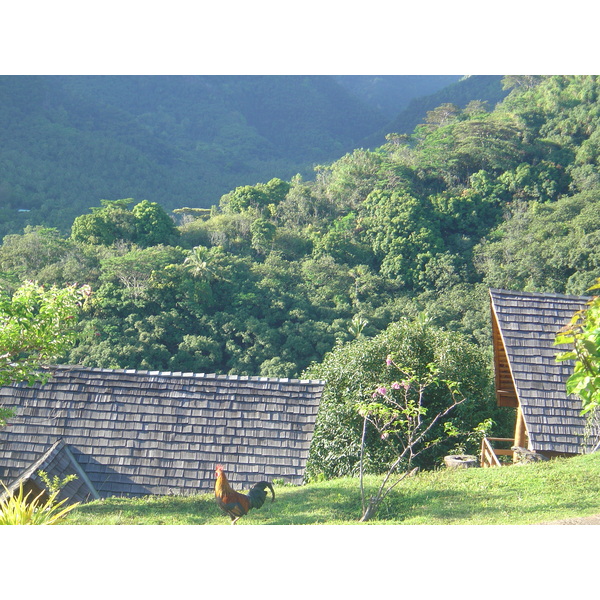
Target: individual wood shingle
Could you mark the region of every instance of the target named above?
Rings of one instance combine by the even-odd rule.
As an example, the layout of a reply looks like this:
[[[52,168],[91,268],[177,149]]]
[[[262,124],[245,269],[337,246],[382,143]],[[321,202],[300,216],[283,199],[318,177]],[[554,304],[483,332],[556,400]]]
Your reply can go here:
[[[215,462],[224,464],[234,485],[243,490],[262,479],[265,474],[296,484],[302,483],[311,440],[324,382],[317,381],[117,370],[57,367],[48,383],[31,387],[21,384],[0,388],[0,405],[17,408],[17,414],[0,433],[0,480],[11,483],[59,442],[69,451],[100,497],[116,495],[186,494],[213,490]]]

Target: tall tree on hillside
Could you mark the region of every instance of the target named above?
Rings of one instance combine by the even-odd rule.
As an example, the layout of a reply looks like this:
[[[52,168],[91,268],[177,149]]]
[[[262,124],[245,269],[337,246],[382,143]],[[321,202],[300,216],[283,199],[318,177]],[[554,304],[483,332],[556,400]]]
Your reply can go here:
[[[136,227],[137,233],[135,243],[143,247],[147,247],[159,244],[163,244],[167,245],[175,243],[180,234],[173,220],[158,203],[144,200],[134,206],[131,212],[136,219]]]
[[[77,242],[99,245],[109,246],[118,241],[124,241],[144,247],[160,244],[173,244],[179,234],[174,222],[158,204],[144,200],[137,204],[130,210],[129,205],[133,203],[133,199],[120,199],[115,201],[101,200],[101,207],[93,207],[91,214],[81,215],[74,220],[71,232],[71,238]]]
[[[542,77],[534,75],[507,75],[502,80],[503,89],[530,89],[536,86],[541,81]]]
[[[365,204],[368,214],[364,221],[365,237],[370,243],[377,257],[381,262],[381,273],[387,277],[399,279],[407,289],[412,289],[417,283],[419,273],[424,269],[427,262],[436,254],[443,251],[444,247],[439,230],[439,223],[436,218],[432,218],[433,212],[427,204],[406,193],[376,191],[369,195]]]
[[[453,103],[445,103],[432,110],[427,112],[426,123],[432,128],[441,127],[457,119],[461,113],[461,109]]]
[[[184,265],[191,272],[193,276],[205,281],[209,281],[212,277],[217,277],[217,275],[210,266],[210,256],[209,249],[204,246],[195,246],[184,260]]]

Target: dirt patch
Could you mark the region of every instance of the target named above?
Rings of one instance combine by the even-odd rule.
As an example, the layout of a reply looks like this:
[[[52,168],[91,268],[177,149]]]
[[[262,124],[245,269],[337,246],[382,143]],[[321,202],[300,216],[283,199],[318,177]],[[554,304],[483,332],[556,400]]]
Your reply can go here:
[[[571,518],[560,520],[548,522],[540,523],[540,525],[600,525],[600,515],[594,515],[594,516]]]

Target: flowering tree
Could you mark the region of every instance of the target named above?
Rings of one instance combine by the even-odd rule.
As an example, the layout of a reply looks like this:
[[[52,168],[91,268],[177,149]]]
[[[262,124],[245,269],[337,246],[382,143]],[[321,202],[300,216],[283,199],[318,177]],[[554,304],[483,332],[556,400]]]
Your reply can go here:
[[[378,386],[369,398],[361,400],[358,404],[358,410],[363,419],[363,429],[361,446],[360,479],[362,514],[360,521],[367,521],[373,517],[384,499],[395,486],[407,477],[415,473],[418,468],[412,468],[413,459],[424,450],[441,441],[441,437],[432,439],[430,435],[434,426],[457,406],[467,399],[460,394],[458,382],[439,379],[439,369],[432,363],[428,364],[426,374],[420,377],[412,370],[405,367],[399,367],[389,355],[386,361],[388,367],[394,370],[399,377],[387,384]],[[388,468],[376,493],[367,500],[363,483],[363,459],[368,423],[375,427],[382,440],[386,440],[394,445],[396,457]],[[446,386],[450,393],[448,405],[432,417],[424,404],[426,390],[433,386]],[[446,430],[449,434],[453,433],[450,425]]]
[[[573,372],[566,382],[567,394],[577,394],[582,400],[582,415],[588,415],[588,431],[592,428],[597,420],[600,403],[600,297],[596,296],[588,304],[586,308],[575,313],[569,324],[558,333],[555,339],[555,345],[568,344],[572,346],[572,350],[560,354],[555,358],[559,361],[568,360],[574,360],[575,364]],[[600,438],[593,447],[593,451],[599,450],[600,444]],[[600,289],[600,277],[598,283],[590,288],[590,290]]]

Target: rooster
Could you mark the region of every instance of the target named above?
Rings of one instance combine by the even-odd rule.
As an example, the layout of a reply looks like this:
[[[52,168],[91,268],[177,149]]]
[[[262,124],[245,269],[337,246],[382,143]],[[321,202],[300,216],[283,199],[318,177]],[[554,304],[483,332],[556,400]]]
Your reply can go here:
[[[274,502],[275,496],[273,486],[268,481],[262,481],[254,485],[250,490],[247,495],[234,491],[229,484],[222,465],[216,465],[215,472],[216,477],[215,488],[215,495],[217,504],[222,511],[230,517],[232,521],[231,525],[235,525],[239,518],[245,515],[253,508],[260,508],[264,503],[267,496],[266,488],[269,488],[272,494],[272,502]]]

